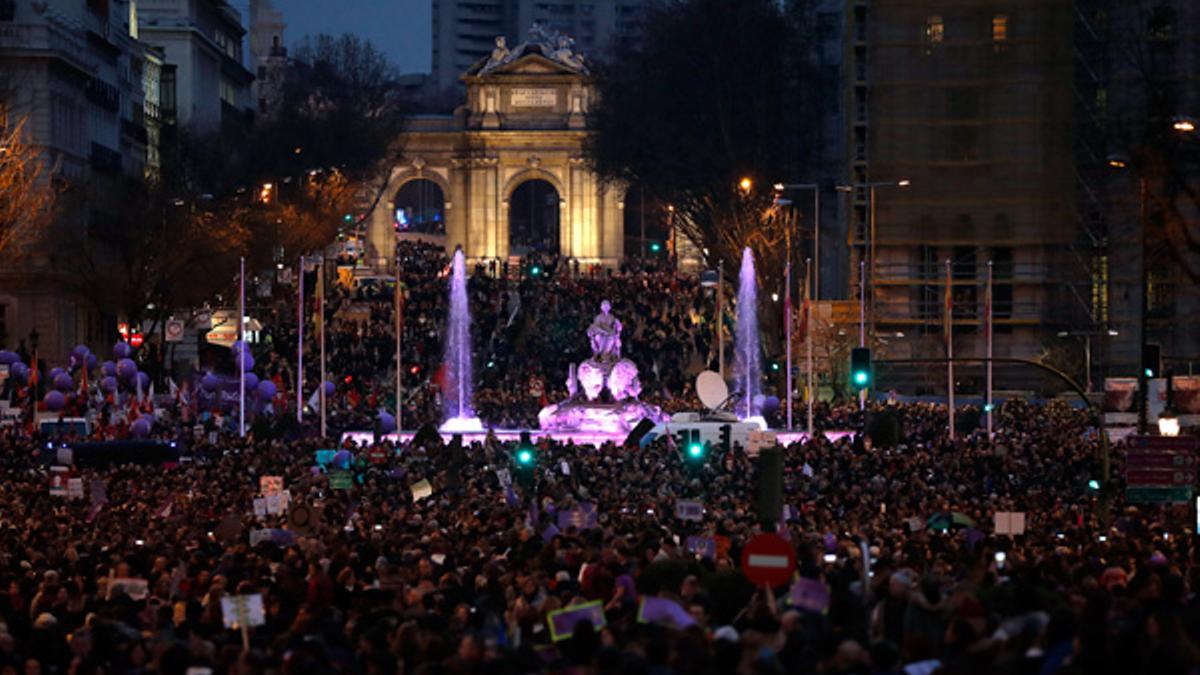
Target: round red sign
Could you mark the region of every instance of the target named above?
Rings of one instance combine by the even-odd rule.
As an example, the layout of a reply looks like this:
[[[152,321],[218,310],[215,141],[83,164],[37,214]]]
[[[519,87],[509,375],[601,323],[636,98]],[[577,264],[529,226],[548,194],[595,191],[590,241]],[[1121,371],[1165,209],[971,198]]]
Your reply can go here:
[[[796,553],[790,543],[775,534],[765,533],[752,538],[742,550],[741,563],[743,573],[752,584],[759,586],[777,587],[785,584],[791,579],[796,567]]]

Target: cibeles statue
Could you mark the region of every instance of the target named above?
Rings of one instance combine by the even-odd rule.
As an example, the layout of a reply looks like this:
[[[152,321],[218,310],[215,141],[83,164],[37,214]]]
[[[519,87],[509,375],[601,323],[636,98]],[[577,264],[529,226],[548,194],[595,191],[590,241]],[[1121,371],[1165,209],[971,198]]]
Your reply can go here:
[[[637,367],[632,361],[621,357],[622,339],[622,324],[612,313],[611,303],[605,299],[600,306],[600,313],[595,316],[586,333],[592,356],[577,365],[572,365],[567,380],[568,400],[545,407],[538,416],[542,429],[627,432],[642,418],[660,419],[663,415],[658,408],[638,401],[641,390]],[[606,389],[612,399],[607,402],[600,400]]]

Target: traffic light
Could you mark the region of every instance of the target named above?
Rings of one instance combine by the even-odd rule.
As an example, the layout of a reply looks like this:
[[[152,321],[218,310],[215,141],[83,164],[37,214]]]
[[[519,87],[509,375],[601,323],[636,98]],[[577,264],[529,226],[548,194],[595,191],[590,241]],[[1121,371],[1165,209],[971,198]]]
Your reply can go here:
[[[869,388],[872,384],[872,365],[870,349],[865,347],[857,347],[852,349],[851,354],[850,375],[852,388],[856,391],[860,391]]]
[[[537,459],[534,445],[532,443],[529,432],[522,432],[514,453],[515,471],[518,482],[525,487],[533,486],[535,475]]]
[[[539,277],[542,271],[540,265],[533,265],[530,269],[531,277]]]
[[[532,449],[525,447],[517,449],[516,460],[519,466],[529,466],[533,464],[535,458]]]
[[[1148,343],[1143,345],[1142,350],[1142,365],[1144,374],[1146,378],[1154,378],[1160,376],[1161,372],[1161,345]]]
[[[783,460],[782,449],[778,446],[762,448],[756,461],[756,478],[755,511],[761,523],[775,523],[781,516],[783,505]]]
[[[781,370],[781,364],[777,361],[772,361],[770,365],[772,371],[777,372]]]
[[[649,249],[651,253],[658,254],[661,250],[661,245],[657,242],[651,242],[649,245]]]
[[[723,452],[725,453],[729,453],[732,447],[731,438],[731,425],[727,424],[723,424],[720,428],[719,433],[719,442]]]
[[[685,429],[674,432],[677,445],[683,452],[685,460],[692,462],[700,461],[704,459],[705,453],[705,447],[701,439],[699,429]]]

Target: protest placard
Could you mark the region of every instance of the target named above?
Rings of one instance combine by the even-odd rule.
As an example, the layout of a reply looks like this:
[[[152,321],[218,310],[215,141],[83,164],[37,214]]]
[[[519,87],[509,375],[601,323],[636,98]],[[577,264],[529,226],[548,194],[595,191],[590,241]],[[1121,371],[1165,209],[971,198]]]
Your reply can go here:
[[[1023,512],[996,512],[994,515],[994,533],[998,535],[1008,535],[1012,536],[1024,534],[1026,529],[1026,514]]]
[[[591,602],[569,606],[559,610],[552,611],[546,615],[552,641],[556,642],[567,639],[573,636],[576,626],[583,621],[589,621],[597,632],[602,630],[607,624],[602,601],[598,600]]]
[[[427,479],[423,479],[409,486],[414,502],[430,497],[433,492],[432,486]]]
[[[696,500],[689,500],[677,499],[675,503],[675,513],[676,517],[682,520],[700,521],[703,520],[704,508],[703,502]]]
[[[265,625],[265,613],[261,594],[253,594],[230,596],[222,596],[221,601],[222,618],[225,628],[238,629],[244,626],[252,627]]]

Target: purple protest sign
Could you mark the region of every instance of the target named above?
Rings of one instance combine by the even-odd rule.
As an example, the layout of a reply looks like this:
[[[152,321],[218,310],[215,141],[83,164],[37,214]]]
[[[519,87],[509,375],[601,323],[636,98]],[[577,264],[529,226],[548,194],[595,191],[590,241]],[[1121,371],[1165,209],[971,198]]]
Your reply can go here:
[[[791,605],[797,608],[816,613],[823,613],[828,610],[831,600],[829,589],[822,581],[802,577],[792,585],[789,591],[788,598]]]
[[[699,521],[703,520],[704,509],[703,502],[695,500],[686,500],[678,499],[675,504],[675,513],[676,517],[682,520],[686,520]]]
[[[556,536],[560,534],[560,529],[553,524],[550,524],[541,534],[543,541],[549,542]]]
[[[582,502],[568,511],[557,513],[558,520],[557,525],[560,530],[565,530],[571,527],[583,530],[597,527],[598,523],[598,512],[594,503]]]
[[[686,538],[685,545],[685,549],[689,552],[704,558],[715,559],[716,553],[716,544],[715,539],[707,537],[693,535]]]
[[[606,627],[607,623],[602,601],[596,601],[572,606],[548,613],[547,619],[552,641],[557,642],[571,637],[577,625],[584,620],[589,621],[597,631]]]
[[[642,623],[659,623],[673,626],[676,630],[681,630],[696,624],[695,619],[677,603],[669,599],[651,596],[644,596],[640,602],[637,620]]]

